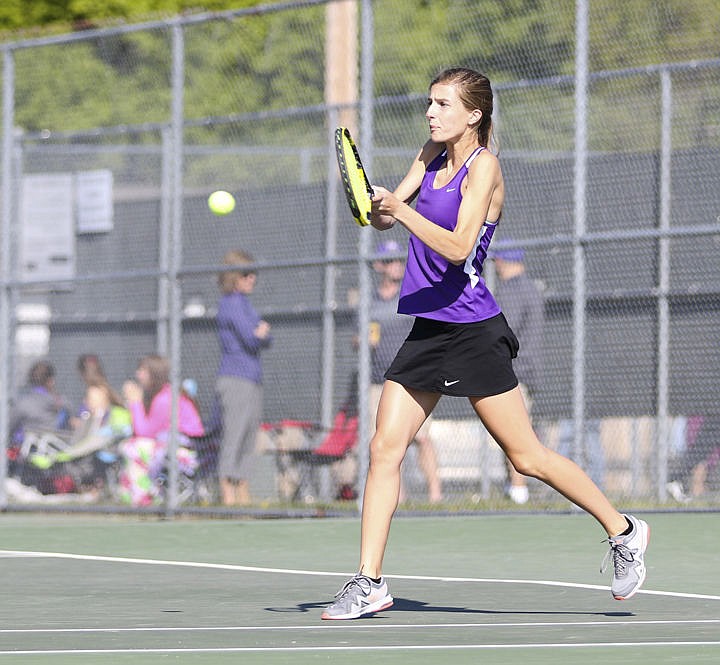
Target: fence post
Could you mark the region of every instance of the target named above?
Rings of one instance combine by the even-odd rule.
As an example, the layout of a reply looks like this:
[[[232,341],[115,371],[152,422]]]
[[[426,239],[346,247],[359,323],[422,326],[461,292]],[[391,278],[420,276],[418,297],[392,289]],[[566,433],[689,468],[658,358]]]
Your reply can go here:
[[[359,459],[358,482],[358,508],[362,506],[364,491],[364,481],[368,469],[369,425],[370,419],[368,398],[370,382],[369,311],[372,287],[370,269],[367,260],[371,235],[362,232],[359,236],[359,286],[360,292],[358,324],[359,331],[358,402],[358,443]],[[360,111],[360,135],[363,148],[363,161],[371,179],[374,148],[373,132],[374,66],[373,56],[374,44],[372,1],[363,0],[361,7]]]
[[[184,126],[184,28],[180,22],[174,21],[172,27],[172,92],[171,115],[172,153],[170,181],[171,219],[169,233],[169,259],[167,279],[168,283],[170,381],[172,389],[171,412],[171,425],[167,451],[168,479],[166,502],[166,517],[173,517],[178,505],[178,486],[179,476],[177,454],[179,435],[179,404],[181,385],[181,337],[182,329],[179,275],[182,259],[183,171]]]
[[[588,66],[589,10],[587,0],[576,0],[575,106],[574,217],[575,222],[574,237],[574,246],[573,327],[574,331],[573,352],[573,398],[574,440],[571,457],[578,461],[582,448],[582,440],[584,436],[585,405],[586,301],[586,278],[584,237],[586,232],[587,142],[588,88]]]
[[[11,313],[10,308],[11,302],[10,285],[11,269],[10,265],[13,200],[13,177],[14,109],[14,62],[12,50],[6,47],[3,51],[3,96],[2,107],[3,111],[2,140],[2,197],[2,206],[0,214],[0,269],[1,273],[0,304],[0,348],[6,349],[5,353],[0,354],[0,432],[8,433],[9,421],[10,371],[10,351],[12,342],[10,332]],[[7,473],[7,438],[3,435],[0,447],[0,509],[7,507],[7,498],[5,489]]]
[[[664,501],[667,496],[669,427],[669,358],[670,316],[668,295],[670,286],[670,238],[666,235],[670,228],[671,204],[672,117],[672,82],[670,72],[667,68],[663,68],[660,73],[661,89],[661,132],[660,155],[660,205],[659,216],[658,291],[657,402],[656,406],[657,428],[656,450],[657,454],[657,495],[659,500]]]
[[[338,122],[338,114],[336,106],[329,106],[328,114],[327,189],[325,219],[326,234],[325,241],[325,257],[327,261],[324,268],[324,298],[322,318],[322,364],[320,413],[322,426],[328,429],[332,421],[333,408],[335,355],[336,347],[335,341],[337,296],[335,285],[337,270],[336,264],[330,260],[337,252],[337,222],[338,212],[337,189],[337,170],[333,137],[334,128]]]

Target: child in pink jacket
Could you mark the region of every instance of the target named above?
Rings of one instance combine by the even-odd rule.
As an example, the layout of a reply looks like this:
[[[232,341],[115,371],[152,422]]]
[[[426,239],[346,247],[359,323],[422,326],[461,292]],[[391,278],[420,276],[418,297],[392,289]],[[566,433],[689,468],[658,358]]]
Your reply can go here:
[[[127,381],[123,387],[123,393],[128,409],[131,413],[134,436],[120,444],[124,464],[120,476],[120,499],[135,506],[151,505],[160,499],[160,488],[155,481],[166,464],[166,454],[171,425],[171,410],[172,394],[169,382],[169,363],[163,356],[149,355],[141,359],[136,370],[136,381]],[[196,405],[189,396],[181,391],[178,408],[178,430],[180,437],[177,450],[177,457],[181,474],[192,475],[197,467],[196,456],[189,438],[204,435],[204,428]]]

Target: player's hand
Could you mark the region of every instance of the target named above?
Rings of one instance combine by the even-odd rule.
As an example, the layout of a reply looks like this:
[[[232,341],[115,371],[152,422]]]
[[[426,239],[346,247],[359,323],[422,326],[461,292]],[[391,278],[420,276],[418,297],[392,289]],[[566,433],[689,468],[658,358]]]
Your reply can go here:
[[[378,230],[387,230],[393,227],[396,221],[392,211],[400,201],[389,191],[382,187],[376,186],[373,187],[375,194],[372,199],[371,218],[371,225]]]

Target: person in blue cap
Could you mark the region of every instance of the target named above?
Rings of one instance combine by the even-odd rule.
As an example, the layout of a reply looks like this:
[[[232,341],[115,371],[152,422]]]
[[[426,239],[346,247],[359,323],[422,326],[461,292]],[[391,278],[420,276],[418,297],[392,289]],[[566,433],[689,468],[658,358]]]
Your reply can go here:
[[[498,249],[489,251],[489,257],[494,259],[497,281],[494,294],[509,324],[522,346],[523,352],[513,359],[513,367],[530,414],[532,406],[533,399],[538,390],[542,372],[542,343],[544,324],[544,302],[542,294],[535,281],[528,275],[524,261],[525,255],[523,248],[513,244],[513,240],[498,241]],[[530,499],[526,477],[516,471],[512,465],[508,463],[508,479],[507,494],[512,501],[518,504],[525,504]]]

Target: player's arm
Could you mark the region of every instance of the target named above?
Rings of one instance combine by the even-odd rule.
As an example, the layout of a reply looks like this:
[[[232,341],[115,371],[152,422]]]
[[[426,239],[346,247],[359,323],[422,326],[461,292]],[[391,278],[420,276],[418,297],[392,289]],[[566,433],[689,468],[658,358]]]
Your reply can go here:
[[[444,229],[421,215],[398,197],[379,187],[373,202],[373,214],[391,215],[424,243],[449,261],[458,265],[464,262],[474,248],[482,225],[489,216],[499,216],[502,205],[503,191],[502,176],[497,158],[487,151],[483,151],[472,163],[464,183],[463,197],[459,210],[456,227],[452,230]]]
[[[399,200],[409,205],[414,200],[418,193],[428,164],[444,149],[444,145],[428,141],[420,150],[410,167],[407,174],[395,189],[393,193]],[[380,230],[386,230],[392,227],[397,221],[393,216],[377,213],[373,210],[371,217],[371,225]]]

